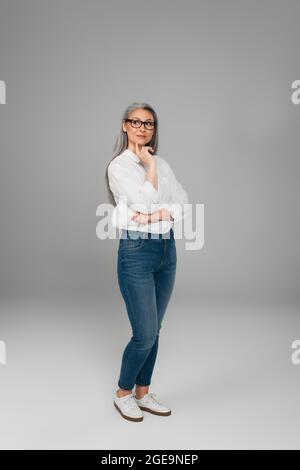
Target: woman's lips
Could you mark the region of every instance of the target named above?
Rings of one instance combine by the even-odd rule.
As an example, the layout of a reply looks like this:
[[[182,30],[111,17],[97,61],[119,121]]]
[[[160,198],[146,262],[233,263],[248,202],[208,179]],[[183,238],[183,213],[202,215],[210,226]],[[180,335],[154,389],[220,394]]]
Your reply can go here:
[[[136,137],[145,138],[145,136],[143,135],[139,135]]]

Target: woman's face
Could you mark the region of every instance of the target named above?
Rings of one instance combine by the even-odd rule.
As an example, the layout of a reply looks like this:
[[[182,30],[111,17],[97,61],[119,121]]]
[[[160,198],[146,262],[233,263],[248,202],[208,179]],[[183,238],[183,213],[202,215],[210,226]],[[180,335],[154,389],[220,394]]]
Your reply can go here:
[[[151,140],[155,131],[155,127],[151,130],[145,128],[144,124],[141,125],[141,127],[137,128],[132,127],[130,122],[123,122],[122,124],[124,132],[127,132],[128,140],[129,144],[135,148],[136,142],[140,146],[144,146],[148,144]],[[143,109],[134,109],[130,114],[127,119],[131,119],[143,121],[149,121],[153,122],[154,120],[152,113],[150,111]]]

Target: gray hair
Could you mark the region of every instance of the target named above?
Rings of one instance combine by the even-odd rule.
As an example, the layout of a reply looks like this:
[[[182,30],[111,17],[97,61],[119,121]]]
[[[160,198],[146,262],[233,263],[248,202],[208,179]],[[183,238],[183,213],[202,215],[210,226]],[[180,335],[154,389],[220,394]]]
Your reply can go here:
[[[154,121],[156,124],[153,135],[151,141],[147,145],[151,146],[154,150],[154,154],[158,153],[157,152],[158,146],[158,120],[157,115],[153,108],[147,103],[143,102],[132,102],[125,110],[121,119],[119,133],[117,138],[115,144],[112,155],[113,157],[106,167],[105,177],[108,196],[109,202],[115,206],[116,204],[112,193],[109,186],[108,172],[108,168],[111,162],[128,147],[128,138],[127,133],[123,131],[122,124],[123,120],[128,118],[131,112],[136,109],[144,109],[149,111],[152,113]]]

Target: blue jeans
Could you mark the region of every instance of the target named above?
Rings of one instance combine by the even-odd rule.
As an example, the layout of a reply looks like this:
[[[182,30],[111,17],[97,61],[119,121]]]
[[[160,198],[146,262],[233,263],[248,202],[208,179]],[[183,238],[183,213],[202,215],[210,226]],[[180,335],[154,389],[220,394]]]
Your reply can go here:
[[[132,331],[132,335],[123,353],[118,386],[123,389],[132,390],[135,384],[146,386],[150,384],[158,349],[159,333],[164,315],[174,286],[177,260],[176,245],[173,229],[165,234],[158,234],[122,229],[118,252],[118,280],[121,293],[124,299]]]

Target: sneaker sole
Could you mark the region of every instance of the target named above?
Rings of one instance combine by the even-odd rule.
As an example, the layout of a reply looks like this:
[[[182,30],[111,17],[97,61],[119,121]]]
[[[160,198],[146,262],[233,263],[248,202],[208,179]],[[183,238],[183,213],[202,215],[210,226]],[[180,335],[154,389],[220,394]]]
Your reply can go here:
[[[153,410],[149,408],[148,408],[138,405],[141,410],[146,411],[153,414],[161,416],[167,416],[171,415],[171,411],[165,412],[158,412]]]
[[[119,408],[115,402],[114,401],[114,405],[123,418],[124,418],[128,420],[138,422],[143,421],[143,415],[142,417],[138,417],[136,418],[128,416],[122,413],[121,409]]]

